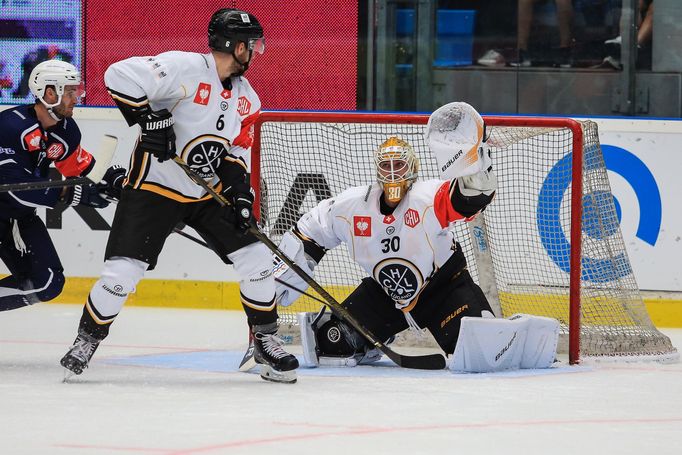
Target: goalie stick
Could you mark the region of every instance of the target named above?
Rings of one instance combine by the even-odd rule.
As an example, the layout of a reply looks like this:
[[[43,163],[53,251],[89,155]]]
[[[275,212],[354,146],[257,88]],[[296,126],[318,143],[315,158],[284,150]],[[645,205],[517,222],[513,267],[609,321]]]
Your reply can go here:
[[[99,183],[102,179],[108,169],[116,149],[118,140],[116,137],[109,135],[104,135],[99,147],[97,156],[95,158],[95,164],[90,172],[84,177],[62,180],[51,180],[35,182],[28,182],[5,184],[0,185],[0,192],[15,192],[64,187],[77,185]]]
[[[353,327],[373,345],[398,365],[404,368],[434,370],[444,369],[446,365],[445,357],[441,354],[432,354],[413,356],[403,355],[395,352],[382,342],[372,333],[357,321],[354,316],[310,276],[280,250],[258,227],[252,218],[249,231],[282,260],[325,300],[324,304]],[[183,169],[190,179],[203,188],[223,207],[230,205],[227,199],[217,192],[200,177],[179,157],[175,156],[172,160]]]

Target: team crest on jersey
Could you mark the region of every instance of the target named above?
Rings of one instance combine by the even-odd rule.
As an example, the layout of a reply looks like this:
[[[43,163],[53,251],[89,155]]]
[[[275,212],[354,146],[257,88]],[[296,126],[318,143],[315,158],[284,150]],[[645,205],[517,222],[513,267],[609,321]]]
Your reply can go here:
[[[246,97],[242,96],[238,98],[237,111],[240,115],[244,116],[250,113],[251,107],[251,103]]]
[[[186,163],[198,174],[205,179],[213,178],[215,172],[230,146],[230,142],[226,139],[215,135],[202,135],[190,141],[183,150],[181,156]]]
[[[360,237],[371,237],[371,217],[367,216],[354,216],[353,219],[354,231],[354,235]]]
[[[412,228],[413,228],[420,222],[420,218],[418,212],[415,210],[410,208],[405,214],[404,217],[404,221],[406,225]]]
[[[39,150],[41,150],[44,146],[44,142],[43,137],[40,130],[37,128],[28,134],[24,138],[25,144],[29,152],[33,152]]]
[[[206,83],[200,82],[194,99],[194,103],[202,105],[207,105],[209,101],[211,90],[211,85]]]
[[[63,144],[59,143],[52,143],[47,149],[46,153],[48,158],[52,160],[56,160],[58,159],[64,154],[65,150]]]
[[[373,276],[375,280],[379,283],[387,294],[394,300],[399,302],[404,301],[408,301],[416,295],[423,284],[423,277],[417,266],[407,260],[398,258],[389,258],[382,261],[375,266]]]
[[[395,217],[391,214],[384,216],[383,221],[384,224],[390,224],[394,222],[395,221]]]

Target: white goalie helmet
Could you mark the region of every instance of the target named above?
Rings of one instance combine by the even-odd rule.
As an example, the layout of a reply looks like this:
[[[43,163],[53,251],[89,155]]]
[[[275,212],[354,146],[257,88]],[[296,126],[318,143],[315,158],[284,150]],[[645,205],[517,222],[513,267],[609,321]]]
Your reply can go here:
[[[31,72],[28,83],[31,93],[49,109],[59,105],[65,92],[65,86],[78,86],[77,97],[85,96],[82,84],[80,71],[73,65],[67,62],[52,59],[38,64]],[[47,103],[44,99],[47,86],[53,86],[58,96],[57,103]]]
[[[488,149],[484,144],[486,139],[486,127],[483,119],[477,111],[470,105],[464,102],[452,102],[439,108],[431,114],[424,133],[425,140],[436,157],[442,179],[449,179],[473,174],[486,169],[491,165]]]
[[[383,186],[386,199],[390,202],[397,203],[402,199],[413,183],[417,178],[419,167],[419,160],[412,146],[407,142],[397,137],[391,137],[379,146],[374,155],[374,160],[377,172],[377,180]]]

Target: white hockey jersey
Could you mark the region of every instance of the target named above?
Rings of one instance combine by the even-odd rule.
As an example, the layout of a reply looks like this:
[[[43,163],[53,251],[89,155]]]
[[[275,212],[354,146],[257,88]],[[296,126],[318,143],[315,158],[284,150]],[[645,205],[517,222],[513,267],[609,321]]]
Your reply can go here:
[[[324,248],[331,249],[342,243],[346,244],[350,255],[364,270],[378,282],[389,296],[405,311],[411,310],[427,279],[441,267],[453,253],[455,239],[449,227],[453,222],[474,219],[465,217],[454,210],[450,198],[454,181],[431,180],[415,182],[391,215],[383,215],[380,211],[380,199],[383,189],[379,184],[351,188],[332,198],[323,201],[300,219],[297,224],[298,231]]]
[[[224,89],[217,72],[215,61],[212,54],[204,54],[173,51],[150,57],[134,57],[112,64],[105,73],[105,83],[113,98],[128,105],[138,106],[148,102],[153,111],[166,109],[174,115],[177,153],[189,166],[216,189],[220,191],[220,183],[215,175],[215,170],[222,159],[239,162],[250,172],[250,150],[253,139],[253,125],[260,111],[260,99],[244,77],[232,77],[232,90]],[[131,156],[128,179],[134,188],[151,191],[182,202],[189,202],[210,198],[201,187],[192,182],[178,165],[169,160],[162,163],[148,153],[137,151]]]

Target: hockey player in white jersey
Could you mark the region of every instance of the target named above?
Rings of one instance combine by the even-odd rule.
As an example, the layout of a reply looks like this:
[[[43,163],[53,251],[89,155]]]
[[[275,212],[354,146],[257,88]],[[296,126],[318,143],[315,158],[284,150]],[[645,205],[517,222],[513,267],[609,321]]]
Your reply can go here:
[[[450,228],[452,223],[470,221],[493,201],[498,185],[492,169],[489,149],[485,143],[485,125],[479,114],[467,103],[451,103],[432,113],[426,134],[427,141],[436,155],[443,180],[417,181],[419,161],[411,145],[397,137],[388,138],[374,153],[378,183],[348,189],[337,196],[323,201],[300,219],[292,230],[283,237],[279,248],[311,275],[327,250],[345,243],[352,258],[369,274],[342,304],[367,329],[383,341],[407,328],[428,329],[445,353],[453,356],[450,363],[453,369],[465,371],[494,371],[508,368],[549,366],[554,361],[558,325],[557,321],[523,315],[512,320],[495,319],[485,296],[468,272],[465,257]],[[377,360],[381,354],[347,323],[334,315],[322,312],[298,314],[306,364],[349,365]],[[276,257],[275,276],[298,289],[307,289],[307,284]],[[289,286],[277,283],[277,300],[280,305],[289,305],[301,295]]]
[[[282,382],[295,382],[298,363],[295,357],[283,350],[277,333],[274,279],[271,274],[271,254],[264,244],[248,233],[253,197],[248,178],[254,123],[260,111],[260,100],[244,75],[256,55],[264,52],[265,44],[262,27],[253,14],[234,9],[221,9],[212,14],[208,28],[209,54],[173,51],[147,57],[134,57],[112,64],[105,73],[105,82],[110,94],[130,126],[139,125],[141,130],[139,141],[130,159],[130,168],[115,216],[105,254],[104,271],[88,296],[74,343],[60,363],[74,374],[80,374],[87,366],[97,346],[108,334],[111,324],[145,272],[153,268],[166,239],[176,225],[181,222],[193,227],[227,264],[232,263],[240,277],[240,296],[255,343],[255,360],[262,365],[261,374],[264,379]],[[172,160],[177,155],[210,185],[230,201],[230,206],[222,208]]]

